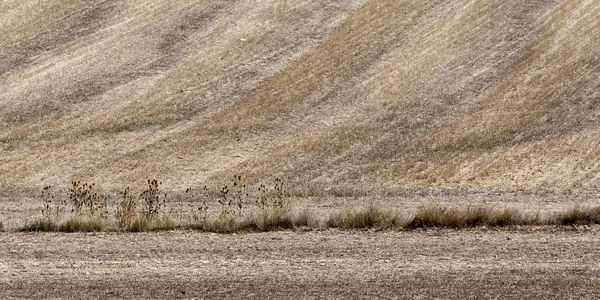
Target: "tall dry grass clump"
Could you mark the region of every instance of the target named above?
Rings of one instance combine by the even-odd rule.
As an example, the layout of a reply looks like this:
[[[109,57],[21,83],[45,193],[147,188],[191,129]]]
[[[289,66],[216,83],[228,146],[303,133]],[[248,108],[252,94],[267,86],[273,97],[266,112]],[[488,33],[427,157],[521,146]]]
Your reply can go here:
[[[557,225],[581,225],[600,224],[600,207],[592,207],[586,208],[579,205],[575,205],[564,212],[559,212],[557,213],[549,219],[549,223],[553,223]]]
[[[437,204],[427,204],[418,208],[415,213],[413,218],[406,224],[406,228],[426,228],[431,227],[454,228],[463,228],[483,226],[497,227],[502,226],[529,225],[543,225],[545,222],[541,218],[539,214],[528,214],[521,212],[514,208],[496,209],[483,206],[470,206],[445,208]]]
[[[385,229],[400,228],[405,225],[406,221],[402,214],[397,210],[371,204],[365,207],[360,207],[347,209],[343,209],[330,215],[325,224],[326,228],[357,229]]]

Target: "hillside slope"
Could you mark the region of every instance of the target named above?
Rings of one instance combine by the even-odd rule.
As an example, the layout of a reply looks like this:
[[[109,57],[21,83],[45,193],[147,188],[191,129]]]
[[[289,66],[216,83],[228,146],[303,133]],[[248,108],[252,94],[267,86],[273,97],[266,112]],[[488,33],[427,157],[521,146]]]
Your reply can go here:
[[[160,178],[168,188],[181,188],[217,181],[236,173],[246,174],[252,182],[283,175],[291,182],[324,190],[335,187],[338,192],[397,192],[415,189],[529,191],[600,190],[600,4],[595,0],[492,0],[404,1],[390,0],[236,1],[60,0],[36,1],[8,0],[0,3],[0,186],[35,190],[45,184],[67,185],[71,179],[92,180],[115,188],[143,182],[147,177]]]

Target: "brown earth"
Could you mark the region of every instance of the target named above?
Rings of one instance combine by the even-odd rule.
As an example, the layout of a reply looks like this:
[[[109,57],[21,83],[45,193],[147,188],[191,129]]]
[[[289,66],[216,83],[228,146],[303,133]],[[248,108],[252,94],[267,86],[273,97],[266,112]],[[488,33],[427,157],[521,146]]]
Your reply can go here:
[[[234,173],[244,174],[249,184],[272,183],[274,177],[284,177],[292,190],[295,205],[324,210],[375,202],[408,211],[428,201],[451,205],[475,204],[553,211],[575,204],[598,205],[600,188],[600,6],[595,0],[459,0],[437,1],[377,0],[220,1],[167,0],[6,0],[0,3],[0,222],[10,231],[18,228],[41,208],[39,193],[47,183],[65,194],[71,180],[96,181],[114,198],[127,185],[139,190],[148,178],[159,178],[170,196],[207,183],[215,193]],[[341,232],[337,231],[220,235],[191,232],[167,232],[140,234],[80,234],[0,233],[0,297],[243,297],[420,297],[485,298],[598,297],[598,226],[579,231],[553,228],[488,231]]]
[[[193,232],[170,232],[131,234],[0,233],[0,295],[4,298],[102,298],[107,297],[140,298],[176,298],[181,297],[234,298],[487,298],[596,298],[600,296],[599,260],[600,226],[572,229],[471,230],[465,231],[443,230],[400,232],[352,232],[336,231],[314,232],[280,232],[224,235]]]

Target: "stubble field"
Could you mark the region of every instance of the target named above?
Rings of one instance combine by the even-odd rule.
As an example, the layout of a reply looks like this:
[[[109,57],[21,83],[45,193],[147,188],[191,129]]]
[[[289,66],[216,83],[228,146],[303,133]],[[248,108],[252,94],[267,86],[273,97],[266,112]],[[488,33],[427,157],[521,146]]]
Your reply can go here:
[[[579,229],[544,229],[536,228],[505,230],[431,230],[404,232],[358,232],[336,231],[312,232],[275,232],[255,234],[214,234],[184,231],[134,234],[78,233],[73,234],[39,233],[0,234],[0,292],[4,297],[111,298],[179,298],[194,297],[217,298],[374,298],[596,298],[600,295],[599,258],[600,228],[593,226]]]
[[[385,0],[202,0],[90,0],[0,0],[0,225],[0,298],[76,298],[99,297],[146,298],[200,297],[213,298],[371,297],[426,298],[595,298],[599,297],[600,143],[600,6],[596,0],[459,0],[437,1]],[[282,209],[309,210],[314,221],[263,227],[251,222],[242,230],[207,226],[198,210],[218,218]],[[54,217],[62,222],[73,215],[86,218],[107,199],[109,222],[93,228],[98,233],[19,232],[34,220],[50,221],[57,204],[64,214]],[[331,214],[374,205],[385,212],[401,211],[396,220],[383,213],[384,224],[353,214],[356,227],[343,229]],[[165,225],[158,231],[131,233],[129,223],[137,218],[180,220],[184,214],[189,226]],[[147,210],[158,203],[140,195],[148,179],[160,180],[160,214]],[[69,197],[72,181],[94,183],[95,202],[79,194]],[[124,227],[117,222],[123,198],[138,201]],[[429,216],[440,223],[410,222],[424,205],[435,205]],[[250,195],[237,197],[230,180],[236,174],[242,175]],[[275,178],[282,178],[287,186],[286,206],[278,207]],[[200,191],[208,185],[207,196],[186,196],[186,190]],[[131,186],[133,198],[121,196]],[[50,225],[32,230],[64,228]],[[233,233],[210,233],[224,228]],[[509,219],[497,217],[505,209]],[[266,183],[269,192],[256,189]],[[251,204],[258,198],[270,203]],[[223,197],[225,184],[232,191]]]

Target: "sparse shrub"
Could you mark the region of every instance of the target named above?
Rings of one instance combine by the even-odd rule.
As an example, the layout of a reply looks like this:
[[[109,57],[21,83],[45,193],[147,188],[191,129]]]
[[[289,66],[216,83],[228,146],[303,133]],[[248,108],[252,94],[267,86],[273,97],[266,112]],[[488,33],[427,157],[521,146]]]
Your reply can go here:
[[[52,187],[48,185],[43,188],[41,193],[42,205],[42,214],[33,218],[33,220],[28,221],[26,225],[22,229],[22,231],[40,231],[44,232],[51,231],[57,231],[58,229],[57,221],[64,212],[67,202],[58,200],[55,194],[52,190]]]
[[[273,190],[269,190],[263,183],[258,188],[259,195],[254,203],[254,209],[246,215],[248,216],[238,227],[243,230],[265,231],[296,228],[307,224],[307,219],[301,215],[297,215],[293,213],[291,203],[289,199],[290,195],[286,188],[285,184],[282,178],[278,177],[274,180]]]
[[[244,183],[242,175],[235,175],[230,184],[222,187],[219,192],[218,202],[220,206],[220,210],[218,214],[215,218],[196,218],[190,228],[201,230],[220,232],[245,231],[264,231],[294,228],[302,226],[306,226],[308,218],[306,215],[292,213],[291,204],[287,197],[289,197],[281,178],[276,178],[273,189],[268,189],[263,183],[259,186],[256,201],[248,201],[250,194],[248,186]],[[206,211],[206,209],[198,208],[202,211]]]
[[[233,209],[235,210],[238,215],[241,215],[244,208],[245,203],[248,196],[247,188],[246,184],[242,182],[242,175],[234,175],[232,182],[232,199],[230,205],[233,205]]]
[[[115,212],[115,217],[117,221],[117,226],[121,229],[126,229],[130,228],[132,221],[136,218],[137,214],[136,212],[137,206],[137,200],[131,193],[128,186],[121,194],[121,199],[119,203]]]
[[[104,218],[107,214],[107,203],[108,197],[100,192],[95,186],[95,183],[82,183],[78,181],[72,181],[72,186],[69,191],[69,202],[71,205],[71,213],[79,215],[86,215],[93,216],[98,215]]]
[[[281,178],[277,177],[274,181],[273,189],[270,189],[262,183],[258,189],[258,194],[257,198],[254,205],[260,209],[264,209],[273,207],[277,207],[282,208],[291,206],[290,200],[290,194],[287,189],[284,182]]]
[[[48,185],[43,188],[41,194],[41,198],[43,203],[42,214],[45,218],[57,220],[65,211],[67,205],[65,200],[59,200],[56,196],[54,192],[52,191],[52,187]]]
[[[221,208],[220,213],[220,217],[226,218],[230,215],[234,215],[241,216],[243,211],[246,207],[247,201],[249,194],[247,190],[247,186],[242,180],[242,176],[235,174],[232,179],[230,185],[226,185],[221,188],[219,192],[219,197],[218,202]]]
[[[140,195],[143,205],[142,215],[147,219],[151,221],[158,219],[162,206],[166,203],[166,197],[164,194],[162,197],[162,202],[159,187],[162,183],[160,183],[154,179],[148,179],[148,186]]]
[[[243,190],[247,187],[242,183],[242,179],[240,175],[234,175],[230,185],[226,185],[222,187],[219,191],[219,197],[218,202],[220,205],[220,212],[219,217],[223,219],[228,219],[232,215],[236,215],[241,216],[242,212],[244,208],[244,194],[247,193]]]
[[[276,178],[275,179],[274,190],[273,201],[273,205],[277,206],[282,207],[285,205],[289,206],[290,205],[289,200],[290,194],[285,185],[285,183],[282,178],[278,177]]]
[[[196,193],[194,189],[188,188],[185,193],[185,197],[189,205],[191,206],[193,201],[197,199],[198,206],[194,209],[192,209],[192,217],[193,223],[197,223],[206,222],[209,208],[208,205],[209,193],[208,189],[205,185],[200,194]]]

